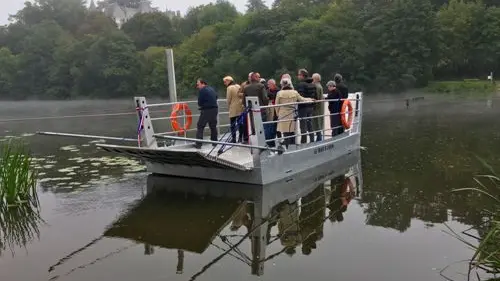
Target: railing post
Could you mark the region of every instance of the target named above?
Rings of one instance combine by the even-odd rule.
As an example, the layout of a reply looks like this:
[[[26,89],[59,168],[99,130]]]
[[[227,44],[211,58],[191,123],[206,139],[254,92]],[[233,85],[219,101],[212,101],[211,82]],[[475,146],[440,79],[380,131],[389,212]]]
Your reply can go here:
[[[151,118],[145,97],[135,97],[134,99],[137,110],[139,125],[142,121],[142,128],[139,128],[140,130],[139,136],[141,140],[140,146],[150,148],[157,148],[157,143],[155,138],[153,135],[155,134],[152,123]]]
[[[265,109],[261,109],[259,102],[257,97],[247,97],[247,102],[250,109],[249,115],[248,119],[250,120],[249,133],[249,143],[254,146],[258,146],[265,147],[266,143],[262,117],[261,110],[267,110]],[[252,149],[252,153],[255,166],[260,166],[260,154],[261,154],[259,149]]]
[[[218,99],[217,101],[217,105],[219,109],[219,114],[217,114],[217,129],[218,135],[219,137],[221,133],[220,132],[220,124],[221,126],[220,121],[220,103]]]

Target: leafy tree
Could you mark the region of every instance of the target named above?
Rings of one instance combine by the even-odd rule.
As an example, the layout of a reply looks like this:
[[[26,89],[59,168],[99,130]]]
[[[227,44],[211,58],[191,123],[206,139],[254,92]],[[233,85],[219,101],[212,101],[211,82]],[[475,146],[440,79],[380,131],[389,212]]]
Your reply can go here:
[[[370,91],[399,91],[406,88],[423,86],[432,79],[451,79],[469,77],[484,77],[491,71],[500,71],[500,9],[498,0],[486,0],[482,2],[459,0],[275,0],[271,9],[267,8],[262,0],[248,0],[248,12],[240,14],[230,2],[223,0],[191,8],[185,16],[169,13],[156,12],[136,15],[119,29],[114,21],[101,11],[88,10],[83,0],[36,0],[29,2],[13,16],[10,24],[0,28],[0,97],[21,99],[34,96],[40,98],[69,98],[81,96],[104,97],[124,97],[134,95],[137,91],[149,95],[164,94],[167,90],[164,47],[175,48],[176,72],[180,95],[187,96],[195,94],[194,81],[201,76],[208,80],[214,87],[222,89],[221,77],[231,75],[239,81],[246,79],[248,72],[257,71],[267,78],[276,78],[285,72],[294,73],[298,68],[305,67],[312,72],[320,72],[327,81],[337,72],[343,74],[352,90],[362,89]],[[134,8],[139,7],[139,0],[106,0],[99,3],[101,8],[112,3]]]
[[[165,47],[149,47],[144,52],[140,52],[141,64],[141,79],[139,87],[139,92],[143,95],[150,96],[155,95],[159,95],[168,96],[168,84],[166,67],[166,62]]]
[[[143,50],[151,46],[174,46],[181,42],[181,35],[179,31],[174,30],[171,21],[166,14],[158,12],[153,13],[145,13],[136,15],[122,26],[122,30],[134,41],[138,49]]]
[[[16,77],[16,98],[21,98],[29,95],[43,97],[50,88],[51,84],[49,78],[50,69],[54,64],[53,51],[61,44],[70,37],[55,21],[44,21],[41,23],[33,26],[27,36],[21,42],[21,52],[19,55],[19,71]]]
[[[437,19],[439,23],[440,44],[439,49],[439,61],[437,65],[439,75],[446,77],[462,77],[467,75],[470,65],[468,56],[474,47],[472,43],[475,40],[473,30],[479,29],[480,19],[484,17],[485,8],[482,4],[475,2],[466,2],[462,0],[451,0],[448,4],[442,7],[437,14]]]
[[[104,13],[96,11],[88,11],[85,19],[81,26],[80,25],[76,33],[79,37],[80,36],[91,34],[99,34],[104,32],[108,32],[117,29],[117,25],[115,21],[105,15]]]
[[[79,86],[80,93],[88,93],[92,96],[100,96],[123,97],[135,93],[138,85],[138,74],[140,70],[140,66],[133,41],[121,31],[114,31],[106,34],[99,35],[89,48],[86,55],[85,62],[76,82]]]
[[[24,8],[14,15],[13,14],[12,19],[26,25],[35,25],[48,20],[52,20],[59,24],[64,29],[73,32],[77,30],[84,21],[86,9],[84,0],[35,0],[35,3],[26,2]]]
[[[15,78],[15,76],[18,70],[18,57],[12,54],[12,52],[8,48],[2,47],[4,48],[0,48],[0,98],[14,98],[11,96]]]
[[[194,8],[189,9],[183,21],[182,26],[182,31],[184,35],[188,36],[200,31],[203,27],[223,22],[231,21],[237,18],[239,14],[234,5],[227,1],[223,0],[217,0],[215,4],[211,3],[207,5],[201,5]]]
[[[140,6],[141,2],[147,4],[151,5],[151,1],[149,0],[102,0],[104,1],[100,1],[97,5],[99,9],[102,9],[107,6],[115,3],[119,4],[121,6],[133,8],[137,8]]]
[[[263,1],[264,0],[248,0],[247,5],[246,3],[247,11],[248,13],[257,12],[263,11],[268,9],[268,8]]]

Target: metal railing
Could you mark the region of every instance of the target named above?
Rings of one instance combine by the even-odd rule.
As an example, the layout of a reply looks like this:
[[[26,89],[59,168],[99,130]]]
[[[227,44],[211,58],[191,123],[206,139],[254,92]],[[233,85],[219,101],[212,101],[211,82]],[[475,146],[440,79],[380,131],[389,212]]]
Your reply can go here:
[[[167,106],[173,106],[179,104],[185,103],[189,105],[194,103],[197,107],[197,100],[191,100],[189,101],[170,102],[164,103],[148,104],[148,108],[160,107]],[[230,127],[230,124],[220,124],[220,115],[229,115],[229,111],[218,112],[217,120],[217,124],[218,134],[220,134],[220,129],[223,128]],[[185,125],[187,121],[187,117],[200,117],[202,114],[196,114],[186,115],[184,112],[183,115],[179,115],[175,118],[183,118],[183,125]],[[179,133],[175,131],[171,127],[172,131],[157,133],[155,135],[178,135]],[[169,120],[174,119],[170,116],[165,117],[159,117],[151,118],[151,121]],[[195,128],[190,128],[192,129],[183,130],[184,137],[187,137],[187,132],[192,132],[198,130]],[[222,101],[227,103],[227,99],[218,99],[217,102],[219,106]]]
[[[333,101],[342,102],[346,100],[354,101],[353,112],[354,116],[358,116],[360,110],[356,103],[362,100],[358,98],[349,98],[333,100],[325,99],[310,101],[288,103],[260,106],[260,109],[275,109],[281,107],[294,107],[292,113],[295,117],[291,118],[278,120],[264,121],[261,123],[264,125],[276,124],[277,127],[280,122],[288,122],[292,121],[296,122],[293,130],[293,135],[286,136],[282,133],[281,137],[276,137],[272,139],[265,139],[266,143],[273,142],[281,142],[286,139],[312,135],[316,135],[321,132],[323,140],[326,136],[333,137],[333,131],[343,127],[342,125],[334,127],[326,128],[324,127],[318,130],[303,132],[299,132],[300,123],[306,120],[324,118],[344,114],[346,114],[341,112],[303,117],[298,116],[297,107],[302,104],[316,104],[321,103],[323,106]],[[197,101],[181,101],[179,102],[174,102],[151,104],[147,107],[175,106],[174,105],[183,103],[190,104],[197,104]],[[223,124],[220,123],[220,116],[229,114],[228,110],[223,112],[219,112],[217,123],[218,134],[220,135],[220,129],[231,127],[231,123]],[[159,136],[174,135],[179,133],[173,130],[171,131],[156,133],[154,134]],[[163,117],[151,118],[151,121],[170,120],[173,118],[169,116],[167,117]],[[183,131],[184,138],[187,138],[187,133],[196,131],[198,128],[191,128]],[[354,125],[358,124],[361,122],[355,119],[349,129],[345,129],[345,132],[350,132]],[[188,115],[184,114],[176,117],[179,118],[183,118],[185,125]],[[219,105],[222,101],[227,103],[227,99],[221,99],[217,101]],[[290,144],[298,145],[303,144],[299,141]],[[191,117],[199,117],[201,114],[192,114]],[[327,109],[323,107],[322,111],[326,111]],[[327,132],[331,132],[331,135],[327,135]]]

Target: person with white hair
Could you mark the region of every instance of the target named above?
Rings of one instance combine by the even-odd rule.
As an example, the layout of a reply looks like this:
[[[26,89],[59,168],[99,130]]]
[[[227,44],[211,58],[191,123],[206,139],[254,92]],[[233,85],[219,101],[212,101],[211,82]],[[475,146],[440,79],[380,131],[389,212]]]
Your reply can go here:
[[[314,106],[313,116],[317,117],[312,120],[313,129],[316,133],[316,141],[320,141],[323,139],[322,136],[323,129],[324,125],[324,103],[315,103]],[[324,100],[323,96],[324,92],[323,88],[321,84],[321,75],[317,73],[312,74],[313,84],[315,84],[316,88],[316,95],[315,99],[318,100]]]
[[[295,105],[285,105],[276,107],[276,113],[278,117],[278,120],[283,120],[278,122],[277,131],[281,133],[284,139],[284,142],[287,148],[291,144],[295,144]],[[292,103],[297,102],[313,101],[313,98],[305,98],[300,95],[297,91],[293,89],[291,78],[285,77],[280,80],[281,89],[278,93],[276,97],[275,103],[276,105]]]
[[[238,94],[241,85],[236,84],[234,80],[231,76],[227,76],[223,78],[223,82],[227,89],[226,96],[229,114],[230,121],[231,141],[233,143],[239,143],[243,141],[244,130],[243,124],[237,124],[238,118],[244,110],[242,99]],[[238,139],[236,139],[236,131],[239,131]]]

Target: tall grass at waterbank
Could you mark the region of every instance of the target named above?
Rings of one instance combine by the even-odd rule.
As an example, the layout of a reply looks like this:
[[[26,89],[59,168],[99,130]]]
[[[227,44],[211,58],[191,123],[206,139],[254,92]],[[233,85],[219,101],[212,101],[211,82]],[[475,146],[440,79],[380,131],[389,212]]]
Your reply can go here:
[[[33,161],[32,155],[26,144],[21,141],[15,140],[10,140],[8,141],[0,142],[0,206],[14,206],[27,203],[38,207],[38,198],[36,189],[37,179],[37,173]]]
[[[40,216],[39,208],[30,204],[20,204],[15,206],[0,206],[0,256],[2,256],[3,252],[8,249],[9,249],[13,256],[16,247],[26,248],[29,243],[40,235],[39,226],[43,221]]]
[[[453,192],[476,192],[492,200],[492,207],[483,210],[484,229],[486,229],[486,233],[477,238],[479,243],[472,243],[452,230],[448,227],[452,235],[475,251],[469,263],[469,277],[474,270],[481,270],[491,274],[500,274],[500,179],[492,168],[483,162],[484,165],[490,169],[492,175],[481,175],[473,178],[479,187],[457,189]]]
[[[497,91],[497,85],[489,81],[480,80],[474,79],[464,79],[466,80],[452,81],[440,81],[430,82],[428,86],[425,88],[426,92],[433,93],[443,94],[464,95],[470,95],[474,96],[479,95],[491,95]]]

